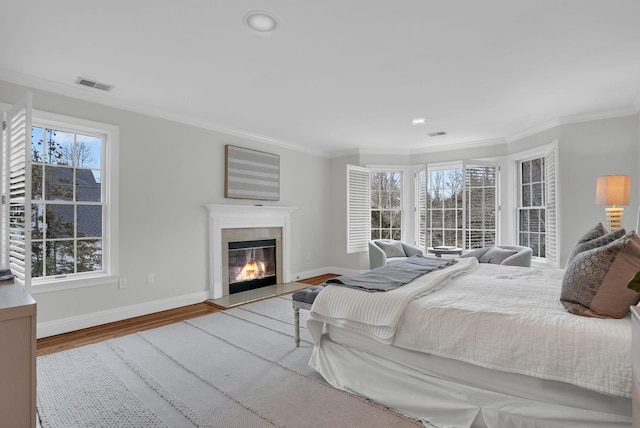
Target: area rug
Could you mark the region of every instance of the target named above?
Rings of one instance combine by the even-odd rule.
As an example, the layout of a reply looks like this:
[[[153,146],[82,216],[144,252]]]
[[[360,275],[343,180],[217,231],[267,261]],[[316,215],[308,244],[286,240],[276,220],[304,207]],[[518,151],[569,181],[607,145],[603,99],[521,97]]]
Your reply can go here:
[[[75,427],[380,427],[414,427],[422,424],[362,398],[333,388],[307,365],[312,348],[311,339],[304,327],[308,311],[301,311],[301,345],[296,349],[293,337],[293,313],[289,294],[182,322],[91,345],[37,358],[37,406],[42,428]]]

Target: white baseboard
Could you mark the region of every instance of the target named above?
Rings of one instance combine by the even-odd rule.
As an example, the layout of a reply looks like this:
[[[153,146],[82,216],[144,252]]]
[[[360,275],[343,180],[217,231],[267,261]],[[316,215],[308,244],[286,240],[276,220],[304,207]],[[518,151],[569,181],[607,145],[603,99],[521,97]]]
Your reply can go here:
[[[37,338],[41,338],[69,332],[130,318],[176,308],[206,301],[210,298],[208,290],[197,293],[159,300],[103,311],[86,314],[62,319],[37,323]],[[326,274],[353,275],[362,271],[357,270],[331,266],[292,274],[292,281],[305,279]]]
[[[327,274],[348,275],[354,275],[363,271],[359,270],[337,267],[332,267],[327,267],[306,271],[295,273],[292,274],[292,280],[295,281],[310,278]]]
[[[159,300],[103,311],[66,318],[47,322],[37,323],[37,338],[46,337],[122,320],[130,318],[176,308],[193,304],[203,302],[209,299],[209,291],[203,291],[201,292]]]

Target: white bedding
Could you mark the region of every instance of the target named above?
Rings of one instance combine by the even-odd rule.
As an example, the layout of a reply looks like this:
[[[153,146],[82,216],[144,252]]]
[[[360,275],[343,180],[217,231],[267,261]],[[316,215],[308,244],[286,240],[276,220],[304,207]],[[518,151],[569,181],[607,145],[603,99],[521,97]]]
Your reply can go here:
[[[395,334],[398,324],[407,304],[413,299],[435,291],[447,285],[449,281],[457,276],[470,272],[478,266],[477,258],[466,258],[459,260],[456,264],[445,269],[435,271],[422,276],[407,284],[392,291],[372,293],[336,285],[327,285],[314,301],[307,325],[316,345],[319,344],[323,323],[344,327],[387,344],[391,343]]]
[[[358,292],[354,297],[337,286],[325,300],[326,289],[316,298],[308,325],[314,339],[323,322],[336,325],[395,346],[463,361],[487,368],[565,382],[612,396],[631,397],[631,368],[630,319],[608,320],[581,317],[567,313],[559,302],[560,287],[563,271],[479,264],[457,264],[457,273],[443,274],[447,269],[437,272],[440,278],[424,276],[400,288],[413,287],[404,291],[404,299],[392,297],[393,304],[388,307],[377,302],[377,311],[366,311],[367,302],[358,301],[358,296],[373,294]],[[377,301],[390,293],[374,293]],[[336,311],[331,308],[331,302],[337,302]],[[400,300],[407,304],[402,307],[397,307]],[[445,279],[445,284],[433,283]],[[380,319],[385,328],[380,329]]]

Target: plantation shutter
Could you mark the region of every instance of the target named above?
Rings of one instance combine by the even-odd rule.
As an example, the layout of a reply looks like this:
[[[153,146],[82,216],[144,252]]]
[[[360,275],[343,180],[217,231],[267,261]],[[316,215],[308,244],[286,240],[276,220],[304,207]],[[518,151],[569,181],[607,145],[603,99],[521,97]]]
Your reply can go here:
[[[559,264],[558,256],[559,254],[559,246],[557,241],[558,219],[557,211],[558,191],[557,181],[558,173],[557,144],[554,140],[550,148],[545,154],[545,247],[545,257],[549,262],[553,268],[557,268]]]
[[[465,163],[465,234],[465,249],[473,249],[496,245],[497,215],[497,168],[495,164],[476,161]]]
[[[9,267],[15,277],[15,281],[26,288],[30,287],[31,271],[31,160],[31,123],[32,93],[28,92],[7,114],[5,142],[6,166],[4,191],[6,195],[7,206],[5,211],[7,218],[5,234],[7,235],[2,244],[7,246],[5,250],[8,255]]]
[[[8,268],[8,212],[8,198],[7,194],[8,184],[8,145],[7,140],[8,138],[6,130],[7,124],[7,113],[3,111],[2,124],[2,147],[1,160],[2,162],[0,170],[2,173],[0,176],[1,196],[0,227],[0,268],[4,270]]]
[[[371,186],[370,171],[362,167],[351,165],[347,165],[347,229],[347,253],[351,253],[367,251],[371,233]]]
[[[417,222],[416,220],[417,240],[418,247],[426,251],[426,233],[427,219],[426,212],[427,214],[426,206],[427,174],[426,167],[421,167],[416,174],[416,200]]]

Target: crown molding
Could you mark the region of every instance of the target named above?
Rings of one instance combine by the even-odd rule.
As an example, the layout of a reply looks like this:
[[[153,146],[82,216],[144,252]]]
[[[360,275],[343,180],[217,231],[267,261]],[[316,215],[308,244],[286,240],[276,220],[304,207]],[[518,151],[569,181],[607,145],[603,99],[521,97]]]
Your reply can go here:
[[[503,138],[494,138],[496,139],[491,139],[471,141],[442,145],[433,146],[421,148],[412,149],[410,154],[422,154],[438,152],[452,151],[491,146],[500,145],[504,145],[508,142]]]
[[[510,143],[562,125],[572,124],[596,120],[608,119],[612,118],[628,116],[637,114],[639,109],[632,106],[622,109],[577,115],[566,116],[553,119],[532,127],[520,132],[509,136],[505,138],[506,142]]]
[[[407,156],[437,152],[451,151],[490,146],[510,143],[562,125],[634,115],[640,113],[640,92],[636,97],[631,105],[627,108],[610,111],[568,116],[556,118],[503,138],[490,139],[412,148],[404,150],[392,149],[353,149],[341,151],[328,151],[316,149],[279,139],[266,136],[246,130],[226,127],[212,121],[196,120],[191,117],[177,114],[146,105],[134,104],[116,97],[111,93],[101,93],[88,88],[68,84],[64,84],[18,73],[4,69],[0,69],[0,80],[86,101],[167,120],[271,145],[316,156],[327,158],[335,158],[353,155],[396,155]]]
[[[17,73],[4,69],[0,69],[0,79],[7,82],[86,101],[141,114],[213,131],[275,146],[321,157],[329,158],[331,154],[327,151],[310,148],[302,145],[262,135],[245,130],[226,127],[211,121],[196,120],[188,116],[180,115],[146,105],[136,104],[117,98],[111,93],[101,93],[89,88],[73,86]]]

